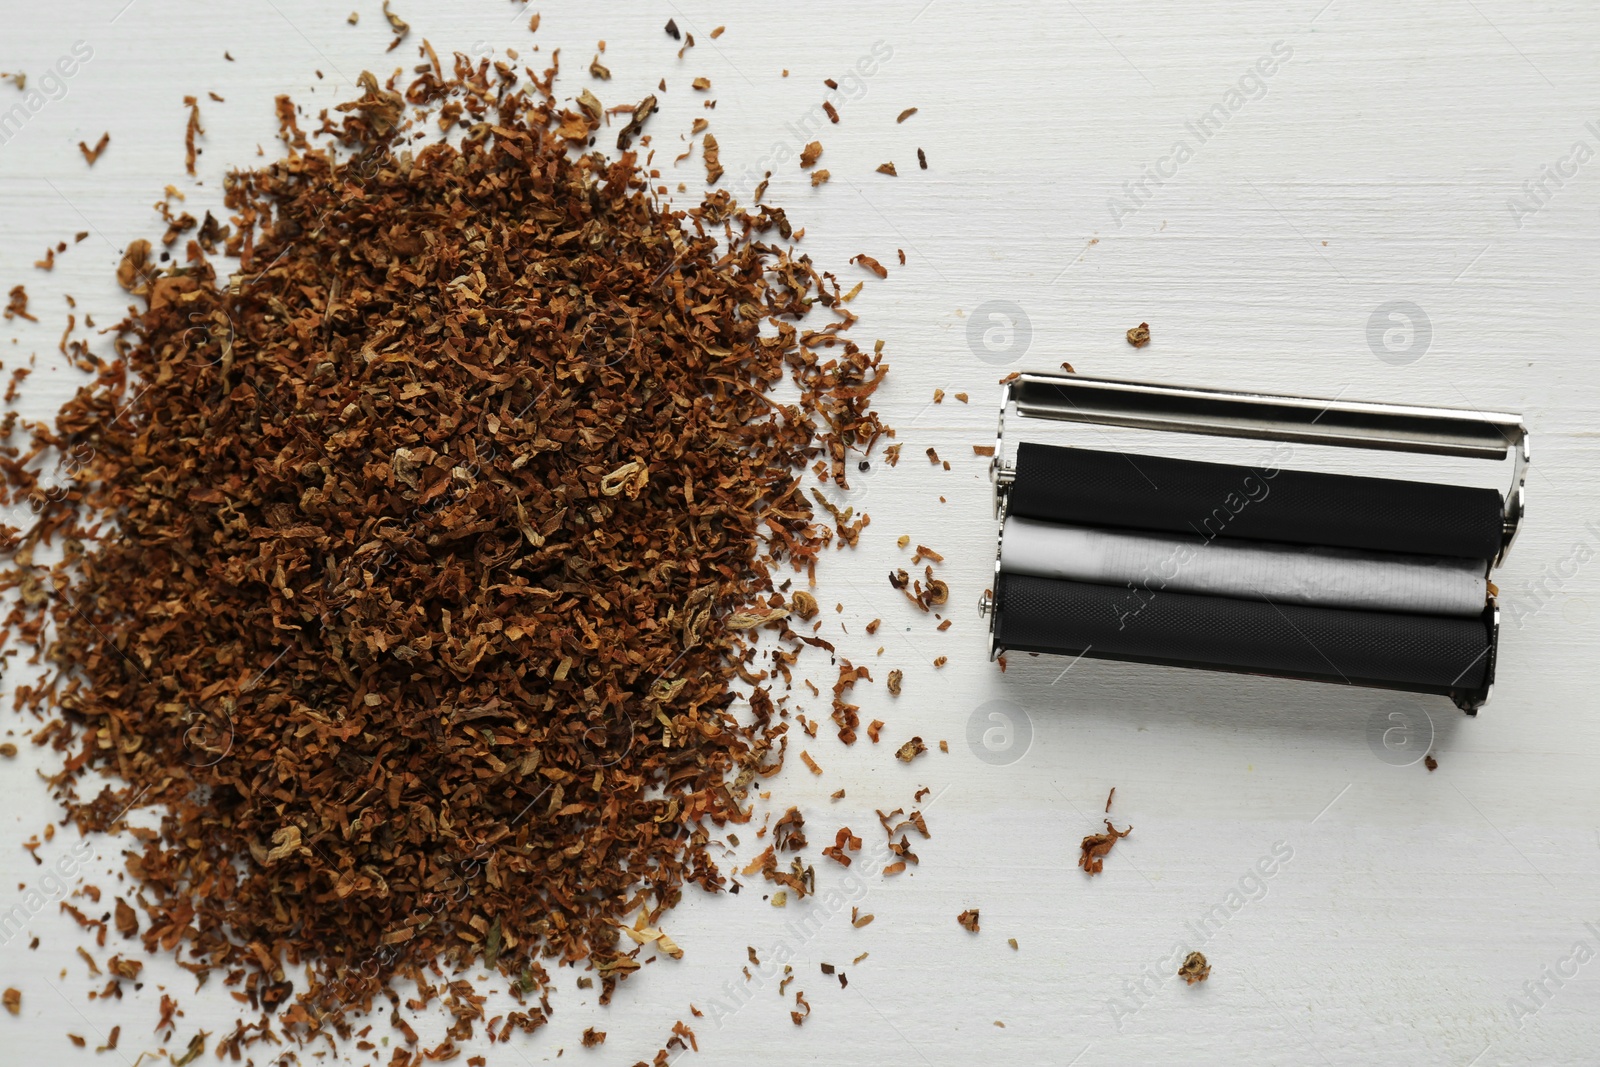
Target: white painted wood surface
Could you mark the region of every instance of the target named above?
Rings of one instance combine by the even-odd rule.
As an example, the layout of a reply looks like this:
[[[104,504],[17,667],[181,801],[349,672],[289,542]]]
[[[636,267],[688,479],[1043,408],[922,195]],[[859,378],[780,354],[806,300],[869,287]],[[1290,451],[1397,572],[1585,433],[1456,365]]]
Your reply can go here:
[[[1600,593],[1594,353],[1600,160],[1600,12],[1579,2],[1307,0],[1285,3],[812,3],[724,10],[685,3],[610,5],[398,2],[414,35],[398,51],[373,0],[199,6],[168,0],[7,4],[0,63],[46,91],[45,70],[82,40],[94,54],[0,146],[0,284],[26,283],[41,324],[5,323],[0,350],[8,369],[39,353],[22,410],[47,418],[77,380],[55,353],[70,291],[102,327],[127,303],[111,275],[125,241],[161,232],[150,205],[171,182],[197,207],[215,206],[225,168],[273,151],[275,94],[318,108],[349,98],[358,73],[411,65],[424,35],[442,52],[562,47],[564,92],[592,84],[584,69],[600,38],[614,80],[592,86],[609,107],[669,82],[652,127],[668,181],[704,186],[700,160],[670,167],[691,116],[708,116],[735,188],[746,168],[777,158],[769,199],[787,208],[817,264],[852,279],[857,251],[890,265],[857,302],[859,339],[883,338],[893,371],[880,399],[906,450],[897,470],[877,463],[859,495],[874,521],[858,550],[830,554],[818,587],[843,654],[870,663],[880,684],[859,686],[863,720],[885,719],[884,744],[807,743],[826,774],[790,767],[774,797],[803,807],[818,842],[845,823],[872,840],[875,808],[907,807],[917,786],[931,786],[920,866],[899,879],[866,878],[853,902],[877,921],[858,931],[839,913],[798,934],[808,909],[692,894],[665,924],[688,956],[651,964],[603,1010],[563,972],[548,1029],[487,1051],[490,1064],[647,1060],[679,1017],[697,1030],[701,1062],[1203,1064],[1590,1064],[1600,1061],[1600,842],[1595,642]],[[1510,606],[1493,702],[1473,721],[1440,700],[1124,665],[1015,659],[1004,677],[988,661],[975,603],[990,574],[994,535],[984,463],[969,446],[991,441],[997,376],[1067,360],[1083,373],[1525,411],[1536,438],[1528,523],[1498,582]],[[0,983],[24,990],[22,1016],[0,1015],[4,1063],[131,1063],[152,1043],[159,984],[177,992],[185,1012],[179,1037],[232,1025],[227,992],[154,961],[142,992],[91,1004],[78,930],[50,904],[0,950]],[[5,766],[0,911],[21,900],[42,874],[18,844],[53,817],[29,745]],[[902,532],[945,553],[955,624],[942,635],[886,587]],[[833,181],[814,191],[793,159],[828,76],[855,90],[820,136]],[[1010,354],[968,345],[973,312],[992,300],[1022,309],[1030,339]],[[1114,785],[1116,823],[1135,827],[1092,881],[1075,868],[1075,851]],[[1391,711],[1432,726],[1437,773],[1370,741]],[[746,945],[768,960],[786,940],[799,981],[780,999],[775,978],[745,983]],[[203,98],[202,185],[183,175],[183,95]],[[1010,708],[1016,749],[985,762],[967,742]],[[1203,986],[1172,977],[1177,943],[1203,947],[1215,970]],[[905,767],[891,753],[910,734],[951,744]],[[32,268],[47,246],[86,229],[49,275]],[[1426,328],[1373,315],[1398,300],[1422,309]],[[74,147],[105,132],[113,143],[92,171]],[[661,29],[669,16],[698,40],[685,59]],[[880,682],[891,666],[906,670],[904,696],[891,701]],[[881,61],[859,87],[845,75],[877,47]],[[788,1020],[795,988],[814,1006],[803,1028]],[[116,844],[100,841],[90,869],[119,866]],[[598,1052],[575,1047],[589,1024],[611,1034]],[[1155,340],[1136,352],[1122,332],[1144,320]],[[706,112],[687,82],[704,75],[718,106]],[[72,849],[71,832],[39,850],[49,863]],[[982,909],[979,935],[956,926],[965,907]],[[823,960],[849,973],[848,990],[818,971]],[[120,1050],[92,1053],[118,1023]],[[1189,127],[1218,105],[1204,141]],[[0,84],[0,114],[23,95]],[[845,885],[826,860],[818,882]]]

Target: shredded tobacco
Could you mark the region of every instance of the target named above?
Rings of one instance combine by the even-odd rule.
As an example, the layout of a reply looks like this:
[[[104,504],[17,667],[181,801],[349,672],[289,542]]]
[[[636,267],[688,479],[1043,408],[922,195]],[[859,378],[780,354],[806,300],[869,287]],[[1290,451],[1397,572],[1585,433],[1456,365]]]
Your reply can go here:
[[[1184,960],[1177,973],[1190,985],[1207,980],[1211,970],[1206,958],[1202,953],[1196,951],[1190,953]]]
[[[1118,839],[1128,836],[1132,829],[1131,825],[1127,830],[1117,831],[1108,820],[1104,820],[1107,833],[1086,835],[1081,842],[1081,852],[1078,865],[1089,875],[1102,873],[1104,856],[1109,854]]]
[[[78,147],[89,165],[92,167],[110,143],[110,132],[104,132],[92,150],[83,140],[79,142]]]
[[[744,210],[720,190],[689,211],[661,204],[636,154],[583,153],[602,116],[561,106],[545,78],[457,54],[450,74],[435,56],[403,90],[363,73],[363,96],[324,113],[313,143],[286,99],[278,107],[287,159],[227,177],[233,227],[206,225],[169,266],[152,262],[149,241],[132,241],[117,276],[140,301],[93,380],[0,464],[8,499],[33,506],[29,528],[2,528],[7,587],[22,591],[7,628],[50,666],[43,683],[18,689],[66,766],[49,782],[83,833],[118,832],[125,808],[157,809],[161,820],[126,852],[138,889],[116,907],[116,929],[200,975],[221,972],[262,1019],[236,1029],[231,1046],[352,1036],[350,1020],[407,978],[454,1015],[448,1044],[470,1040],[484,1013],[465,980],[436,987],[425,976],[435,966],[496,970],[537,1003],[486,1029],[492,1040],[543,1026],[549,1011],[545,962],[592,965],[607,1000],[645,947],[674,948],[656,924],[690,883],[714,892],[729,887],[709,850],[711,828],[750,819],[750,783],[779,770],[787,739],[767,689],[734,686],[764,654],[783,678],[801,646],[773,580],[779,567],[810,573],[835,534],[807,504],[802,480],[838,483],[885,431],[869,404],[888,367],[842,335],[852,318],[808,258],[769,241],[790,231],[780,209]],[[433,109],[465,130],[457,144],[410,145],[427,116],[406,106]],[[801,897],[815,890],[810,866],[779,867],[770,848],[758,870]],[[60,491],[37,480],[48,455],[73,456]],[[655,107],[650,96],[633,110],[623,144]],[[59,541],[66,558],[47,567],[34,553]],[[825,326],[801,328],[816,303],[833,311]],[[417,1038],[397,1012],[390,1017],[409,1047]],[[384,4],[398,44],[408,29]],[[27,315],[20,286],[7,313]],[[191,102],[188,165],[199,111]]]

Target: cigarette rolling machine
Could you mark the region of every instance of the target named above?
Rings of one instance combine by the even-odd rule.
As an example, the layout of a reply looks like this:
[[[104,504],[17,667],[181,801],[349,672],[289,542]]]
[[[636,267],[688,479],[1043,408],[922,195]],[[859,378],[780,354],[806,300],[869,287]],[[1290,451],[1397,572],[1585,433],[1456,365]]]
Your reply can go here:
[[[1518,414],[1235,392],[1046,373],[1025,373],[1005,383],[991,474],[999,536],[994,584],[979,608],[989,618],[991,658],[1006,651],[1081,656],[1347,684],[1447,696],[1470,715],[1486,702],[1495,673],[1499,617],[1489,573],[1505,557],[1522,519],[1530,438]],[[1512,461],[1509,490],[1280,468],[1297,443]],[[1279,442],[1267,464],[1247,466],[1030,442],[1026,434],[1043,420]]]

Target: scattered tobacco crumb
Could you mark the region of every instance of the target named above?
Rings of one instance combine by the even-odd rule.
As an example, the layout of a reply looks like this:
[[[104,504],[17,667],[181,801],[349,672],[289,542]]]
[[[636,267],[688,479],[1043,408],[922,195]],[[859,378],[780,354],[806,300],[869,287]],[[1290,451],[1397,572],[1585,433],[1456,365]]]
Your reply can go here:
[[[1437,769],[1438,763],[1435,757],[1430,753],[1424,757],[1424,763],[1428,771],[1431,772]]]
[[[1101,873],[1103,869],[1103,859],[1111,850],[1117,840],[1130,834],[1132,827],[1118,832],[1107,819],[1105,820],[1106,834],[1089,834],[1083,838],[1080,846],[1081,852],[1078,865],[1090,875]]]
[[[0,1001],[8,1012],[14,1015],[20,1014],[22,992],[14,987],[7,987],[0,996]]]
[[[632,110],[629,122],[618,133],[617,148],[625,150],[630,148],[633,138],[641,133],[644,123],[657,109],[657,98],[653,95],[646,95]]]
[[[811,174],[811,186],[816,187],[828,181],[832,177],[828,169],[818,169]]]
[[[1150,342],[1150,331],[1147,323],[1142,323],[1137,326],[1129,329],[1126,336],[1127,342],[1135,348],[1142,348]]]
[[[799,158],[801,168],[809,168],[814,164],[823,152],[823,147],[819,141],[812,141],[802,149]]]
[[[920,169],[927,170],[927,160],[923,149],[919,147],[917,150],[917,155]]]
[[[89,148],[85,142],[80,141],[78,147],[89,165],[93,166],[110,142],[110,132],[104,132],[93,149]]]
[[[897,172],[893,162],[889,161],[881,164],[876,169],[876,171],[891,176],[897,176]]]
[[[887,676],[887,688],[891,695],[898,696],[901,691],[903,676],[903,671],[896,669],[890,671]]]
[[[693,89],[700,91],[709,91],[711,87],[710,79],[705,77],[696,77],[691,84]]]
[[[911,107],[904,110],[897,116],[896,120],[897,124],[902,123],[907,119],[918,112],[918,107]]]
[[[596,1030],[592,1027],[588,1027],[583,1031],[581,1039],[582,1046],[586,1048],[596,1047],[605,1043],[607,1035],[606,1031],[600,1031]]]
[[[1008,944],[1013,950],[1018,950],[1019,948],[1018,940],[1015,938],[1007,938]]]
[[[720,165],[720,152],[718,143],[712,134],[706,133],[703,138],[702,144],[703,154],[707,175],[707,185],[715,184],[724,172],[724,168]]]
[[[7,320],[19,317],[32,322],[38,322],[37,318],[28,312],[29,298],[24,286],[19,284],[13,287],[9,292],[9,299],[2,316]]]
[[[185,161],[187,173],[193,177],[196,173],[196,161],[199,151],[196,146],[196,137],[205,133],[201,123],[197,97],[193,96],[186,96],[182,99],[189,110],[185,133]]]
[[[825,101],[822,104],[822,108],[829,119],[831,123],[837,124],[840,120],[836,109],[831,102]]]
[[[18,747],[13,743],[10,742],[0,743],[0,757],[8,758],[15,758],[18,753]]]
[[[710,38],[714,40],[720,38],[725,31],[725,26],[719,25],[711,30],[709,34]]]
[[[881,279],[887,277],[887,269],[878,261],[874,258],[865,254],[857,254],[851,258],[851,262],[861,265]]]
[[[1109,813],[1116,789],[1113,785],[1110,789],[1105,803],[1104,810],[1105,813]]]
[[[1201,952],[1193,951],[1186,957],[1178,970],[1178,976],[1185,979],[1186,984],[1190,985],[1207,980],[1211,970],[1206,958]]]
[[[681,40],[681,33],[674,19],[669,18],[665,26],[665,33],[674,40]]]
[[[814,596],[806,590],[799,590],[790,595],[790,600],[794,613],[802,620],[809,621],[818,614],[818,604]]]
[[[822,770],[820,767],[808,753],[802,750],[801,754],[801,759],[813,775],[822,775]]]
[[[612,75],[609,69],[600,62],[599,56],[597,53],[591,60],[588,69],[591,76],[599,80],[610,80]]]
[[[849,851],[859,851],[862,847],[862,840],[851,832],[850,827],[842,827],[837,831],[834,845],[822,848],[822,855],[848,868],[852,863],[852,858],[845,853]]]
[[[979,932],[979,909],[973,908],[962,911],[956,921],[965,929],[973,933]]]
[[[920,737],[913,737],[902,745],[896,752],[896,758],[903,762],[910,763],[918,756],[926,752],[927,748]]]
[[[995,453],[995,446],[991,445],[972,445],[973,451],[975,456],[992,457]]]
[[[391,52],[403,42],[409,34],[411,26],[390,10],[391,0],[383,0],[382,11],[390,26],[396,35],[394,39],[387,48],[385,52]]]

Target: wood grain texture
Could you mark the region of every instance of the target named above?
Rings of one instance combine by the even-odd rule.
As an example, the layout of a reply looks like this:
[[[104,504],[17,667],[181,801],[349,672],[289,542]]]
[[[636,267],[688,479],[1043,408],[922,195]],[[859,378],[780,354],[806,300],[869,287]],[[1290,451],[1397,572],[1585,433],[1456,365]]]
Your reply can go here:
[[[5,323],[0,354],[8,369],[39,356],[22,410],[46,419],[80,379],[55,352],[71,292],[102,328],[127,304],[111,275],[125,242],[161,231],[150,206],[173,183],[196,215],[218,203],[224,170],[274,154],[273,96],[288,92],[311,113],[349,97],[359,72],[409,66],[424,35],[443,53],[517,50],[539,70],[559,45],[567,95],[589,85],[607,106],[636,100],[668,78],[653,132],[664,183],[704,188],[699,158],[671,166],[692,117],[709,117],[732,187],[745,191],[764,168],[817,265],[865,286],[857,340],[883,338],[893,369],[881,401],[906,448],[896,470],[876,461],[851,499],[874,518],[858,549],[830,554],[816,590],[829,638],[876,679],[857,688],[864,721],[886,720],[883,744],[805,741],[823,776],[792,765],[773,797],[802,805],[818,841],[846,823],[860,834],[929,785],[921,865],[896,880],[869,874],[849,901],[877,919],[858,931],[844,914],[764,905],[757,885],[730,899],[691,895],[666,923],[687,958],[651,964],[603,1010],[564,973],[549,1029],[487,1052],[490,1064],[648,1059],[679,1017],[695,1026],[704,1063],[949,1064],[1593,1064],[1600,1019],[1600,965],[1573,952],[1600,954],[1600,733],[1594,652],[1600,614],[1595,283],[1600,272],[1600,12],[1579,2],[1073,2],[966,5],[949,0],[756,6],[397,1],[414,34],[394,53],[379,6],[290,0],[202,7],[170,0],[10,4],[0,35],[0,70],[28,71],[30,88],[81,39],[94,55],[0,145],[0,284],[27,284],[40,324]],[[1529,521],[1498,582],[1510,603],[1494,700],[1472,721],[1442,701],[1131,665],[1016,658],[1004,676],[989,662],[975,605],[991,574],[994,540],[985,463],[970,446],[992,442],[998,376],[1069,360],[1081,373],[1524,411],[1535,437]],[[51,901],[0,947],[0,983],[24,989],[23,1017],[0,1016],[5,1062],[132,1063],[150,1044],[161,984],[187,1011],[178,1041],[232,1019],[227,990],[154,961],[142,992],[89,1004],[77,930]],[[27,744],[5,775],[0,915],[43,877],[18,843],[52,818]],[[886,585],[903,533],[944,553],[954,626],[942,635]],[[1384,762],[1371,745],[1395,712],[1431,729],[1439,770]],[[1111,785],[1116,823],[1135,827],[1092,881],[1075,868],[1077,839],[1096,828]],[[826,90],[879,44],[889,52],[816,135],[804,125]],[[999,351],[970,343],[973,314],[995,300],[1020,311],[1028,330],[990,335]],[[799,981],[780,999],[775,976],[746,982],[747,945],[771,961],[786,944]],[[183,175],[184,95],[202,96],[201,182]],[[1214,969],[1208,983],[1187,988],[1167,964],[1180,944],[1203,948]],[[821,139],[833,181],[814,190],[795,158],[807,140]],[[892,750],[912,734],[950,745],[905,766]],[[90,232],[46,275],[31,263],[79,230]],[[1425,332],[1374,312],[1403,300],[1426,315]],[[699,42],[681,62],[661,26],[671,16]],[[91,170],[75,146],[107,131],[112,144]],[[594,84],[585,69],[601,38],[613,80]],[[91,869],[121,869],[116,843],[97,842]],[[890,266],[882,283],[846,261],[859,252]],[[788,1021],[794,988],[815,1006],[803,1028]],[[598,1053],[573,1047],[590,1024],[611,1034]],[[1148,321],[1152,344],[1134,351],[1123,332]],[[76,840],[66,832],[39,851],[51,863]],[[880,684],[890,667],[906,671],[898,700]],[[983,913],[976,936],[955,923],[968,906]],[[847,888],[832,863],[819,861],[819,883]],[[119,1053],[91,1052],[120,1023]],[[849,974],[848,990],[818,970],[825,960]],[[0,116],[22,95],[0,83]]]

